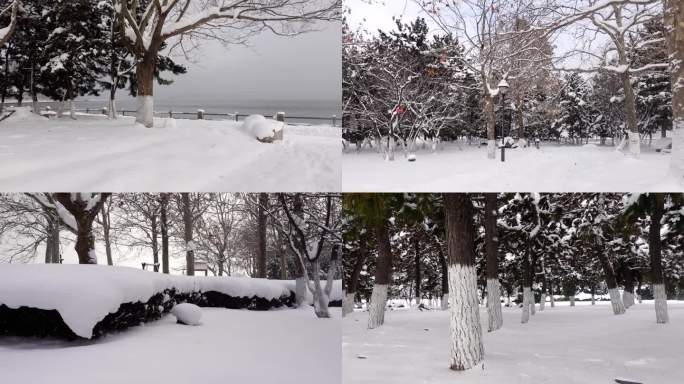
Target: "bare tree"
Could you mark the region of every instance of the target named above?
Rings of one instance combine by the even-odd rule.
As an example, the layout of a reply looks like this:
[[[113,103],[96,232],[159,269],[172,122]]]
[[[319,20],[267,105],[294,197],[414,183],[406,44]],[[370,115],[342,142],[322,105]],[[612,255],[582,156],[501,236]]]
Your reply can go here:
[[[63,221],[68,223],[69,226],[76,229],[76,240],[75,249],[78,255],[79,264],[97,264],[97,258],[95,248],[95,240],[93,232],[93,223],[110,193],[53,193],[52,198],[61,205],[66,212],[56,206],[57,211]]]
[[[316,22],[323,20],[336,20],[340,17],[341,0],[317,0],[311,1],[289,0],[152,0],[144,8],[139,0],[118,0],[116,6],[125,44],[136,59],[137,96],[139,105],[136,121],[148,127],[153,127],[153,83],[157,57],[159,52],[167,41],[173,40],[173,45],[185,51],[194,47],[199,39],[216,39],[225,43],[243,43],[251,37],[266,30],[284,36],[292,36],[312,29]]]
[[[237,197],[229,194],[209,194],[205,202],[207,206],[206,211],[199,217],[195,226],[197,246],[201,253],[200,255],[195,255],[196,259],[205,261],[217,276],[221,276],[225,273],[231,275],[233,258],[240,253],[243,245],[238,230],[244,219],[243,207]]]
[[[159,240],[161,226],[160,219],[160,199],[157,194],[143,193],[127,193],[118,195],[119,214],[117,214],[117,231],[119,234],[119,242],[127,246],[151,251],[154,270],[158,272],[160,263],[159,256],[160,247]]]
[[[289,229],[283,232],[287,235],[290,248],[296,254],[304,273],[307,288],[313,296],[314,309],[317,317],[322,318],[330,317],[328,306],[334,278],[340,263],[338,258],[341,241],[339,213],[339,196],[310,196],[312,201],[305,209],[290,209],[284,194],[278,194],[279,200],[288,219]],[[325,248],[330,249],[330,259],[324,288],[320,278],[321,268],[321,257]],[[309,277],[306,268],[306,262],[311,263],[313,282]],[[324,207],[320,206],[323,198],[325,202]]]
[[[268,209],[268,195],[265,193],[260,193],[258,197],[257,214],[257,238],[256,261],[257,270],[256,277],[261,278],[266,278],[266,217],[265,210]]]
[[[168,221],[169,199],[169,193],[161,193],[159,198],[160,220],[160,226],[162,245],[162,270],[164,274],[169,274],[169,226]]]
[[[0,28],[0,46],[3,46],[11,37],[16,27],[18,18],[18,14],[20,6],[20,0],[14,0],[4,8],[5,9],[0,10],[0,16],[3,16],[9,13],[10,21],[9,25],[3,28]]]

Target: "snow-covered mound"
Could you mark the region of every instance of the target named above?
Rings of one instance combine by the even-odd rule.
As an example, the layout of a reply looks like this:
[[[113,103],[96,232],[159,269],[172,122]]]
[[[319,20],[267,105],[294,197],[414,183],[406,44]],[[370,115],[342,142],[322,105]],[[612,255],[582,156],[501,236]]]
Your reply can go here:
[[[282,136],[284,123],[279,121],[268,119],[261,115],[249,115],[244,121],[241,127],[242,130],[251,136],[262,142],[272,142],[276,140],[282,140]]]
[[[108,315],[116,313],[124,303],[147,303],[154,295],[164,295],[165,300],[170,300],[165,292],[173,290],[176,294],[188,297],[195,293],[210,292],[217,292],[231,298],[258,298],[262,300],[279,300],[286,301],[292,294],[286,281],[228,277],[178,276],[144,271],[132,268],[91,265],[34,264],[1,264],[0,269],[0,306],[4,305],[12,309],[23,307],[57,311],[66,325],[79,337],[92,338],[94,327]],[[242,300],[248,304],[250,300]]]
[[[13,108],[9,108],[9,111],[14,111],[8,118],[3,121],[3,124],[18,122],[24,122],[22,123],[31,122],[42,122],[48,120],[47,118],[39,115],[32,112],[32,107],[15,107]]]
[[[182,324],[189,325],[199,325],[202,314],[201,308],[196,305],[188,303],[182,303],[174,306],[172,310],[171,309],[171,314],[177,318],[177,322]]]

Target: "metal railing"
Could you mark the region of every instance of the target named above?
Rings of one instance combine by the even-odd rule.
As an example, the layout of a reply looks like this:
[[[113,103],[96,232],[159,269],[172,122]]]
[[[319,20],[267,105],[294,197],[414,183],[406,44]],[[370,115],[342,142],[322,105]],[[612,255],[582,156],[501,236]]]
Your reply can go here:
[[[242,114],[238,112],[230,113],[223,113],[207,112],[200,109],[195,112],[183,112],[170,110],[166,112],[158,111],[154,111],[154,115],[158,117],[163,117],[187,119],[195,119],[200,120],[215,117],[219,118],[215,120],[224,120],[222,118],[233,120],[237,122],[252,114]],[[289,120],[287,124],[298,125],[307,125],[309,124],[294,121],[292,120],[307,121],[323,121],[330,122],[333,127],[337,127],[338,119],[337,115],[333,115],[329,117],[313,116],[290,116],[284,113],[282,121]],[[79,112],[108,114],[107,108],[95,109],[86,108],[84,109],[73,109]],[[119,110],[118,113],[122,116],[133,115],[138,112],[135,110]],[[275,113],[274,117],[281,113]],[[271,114],[262,114],[268,116]]]

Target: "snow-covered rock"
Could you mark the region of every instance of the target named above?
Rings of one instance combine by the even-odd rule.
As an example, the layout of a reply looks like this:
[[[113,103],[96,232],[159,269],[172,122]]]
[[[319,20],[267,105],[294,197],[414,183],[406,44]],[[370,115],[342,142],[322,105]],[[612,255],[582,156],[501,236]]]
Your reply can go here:
[[[171,314],[177,318],[177,322],[182,324],[189,325],[199,325],[202,314],[202,311],[200,307],[196,305],[188,303],[182,303],[174,306],[172,310],[171,309]]]
[[[263,115],[249,115],[244,121],[241,127],[243,131],[260,141],[263,142],[269,143],[283,139],[283,134],[284,122],[274,120],[265,118]]]

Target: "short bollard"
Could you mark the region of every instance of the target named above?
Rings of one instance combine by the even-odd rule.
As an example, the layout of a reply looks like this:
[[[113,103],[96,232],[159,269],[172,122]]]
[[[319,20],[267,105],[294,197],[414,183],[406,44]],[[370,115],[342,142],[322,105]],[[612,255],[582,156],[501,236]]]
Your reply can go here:
[[[197,119],[199,120],[204,119],[204,113],[205,111],[201,109],[198,109],[197,112]]]
[[[285,113],[283,112],[277,112],[276,115],[276,120],[279,121],[284,122],[285,120]]]

